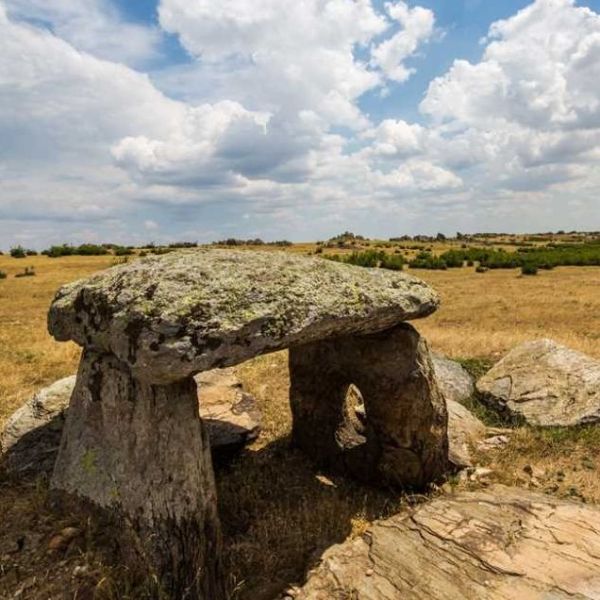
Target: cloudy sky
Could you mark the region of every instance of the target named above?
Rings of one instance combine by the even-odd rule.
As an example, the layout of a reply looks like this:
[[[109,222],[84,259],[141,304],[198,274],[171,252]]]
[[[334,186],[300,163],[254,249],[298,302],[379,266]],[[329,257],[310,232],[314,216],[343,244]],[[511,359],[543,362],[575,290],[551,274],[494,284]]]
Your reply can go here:
[[[363,0],[0,0],[0,249],[19,243],[38,248],[57,242],[109,241],[132,244],[181,240],[209,241],[229,236],[300,240],[323,239],[346,229],[372,236],[463,231],[540,231],[562,229],[600,229],[600,0],[421,0],[416,2]]]

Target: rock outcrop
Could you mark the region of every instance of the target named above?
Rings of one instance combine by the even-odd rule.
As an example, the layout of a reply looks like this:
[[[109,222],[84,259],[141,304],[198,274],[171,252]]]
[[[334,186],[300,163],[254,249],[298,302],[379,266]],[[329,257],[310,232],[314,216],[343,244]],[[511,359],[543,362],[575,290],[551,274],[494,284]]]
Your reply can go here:
[[[55,463],[71,396],[75,387],[76,377],[71,375],[39,391],[10,417],[0,435],[0,453],[3,457],[5,468],[12,474],[50,475]],[[231,453],[257,438],[260,432],[261,415],[255,398],[244,391],[242,385],[233,368],[204,371],[195,378],[202,396],[199,411],[206,427],[214,461],[230,457]]]
[[[522,489],[494,486],[485,490],[440,497],[413,510],[376,523],[363,536],[331,548],[324,553],[320,565],[309,574],[307,582],[295,600],[519,600],[566,599],[597,600],[600,596],[600,508],[557,499]]]
[[[462,403],[471,398],[475,392],[475,385],[472,377],[461,364],[436,353],[432,353],[432,361],[436,378],[440,389],[447,401],[452,401]]]
[[[600,361],[546,339],[523,343],[513,349],[477,382],[477,388],[485,402],[497,410],[509,416],[537,426],[571,426],[600,422]]]
[[[53,488],[84,497],[103,508],[115,510],[131,528],[166,594],[179,598],[186,594],[197,600],[220,600],[224,594],[224,578],[220,573],[220,532],[208,438],[198,415],[195,374],[214,368],[232,366],[258,355],[290,347],[294,441],[318,460],[357,474],[353,452],[364,458],[376,479],[386,484],[420,487],[441,477],[447,467],[447,410],[434,378],[426,344],[405,320],[426,316],[438,307],[438,295],[422,281],[403,273],[363,268],[276,252],[246,252],[223,250],[193,250],[137,260],[60,289],[49,311],[49,332],[59,341],[73,340],[84,348],[52,479]],[[365,401],[365,441],[357,444],[344,418],[346,390],[357,376]],[[317,407],[322,419],[316,421],[310,407]],[[340,348],[336,341],[344,337],[348,349]],[[309,428],[319,427],[319,438]]]

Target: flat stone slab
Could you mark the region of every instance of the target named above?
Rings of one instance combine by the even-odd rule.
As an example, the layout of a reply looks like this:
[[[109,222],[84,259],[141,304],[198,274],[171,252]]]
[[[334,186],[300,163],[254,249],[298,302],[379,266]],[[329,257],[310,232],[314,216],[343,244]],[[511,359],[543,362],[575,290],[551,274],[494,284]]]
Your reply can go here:
[[[59,341],[72,340],[82,346],[113,354],[132,369],[135,376],[150,382],[165,384],[205,370],[235,365],[257,355],[291,346],[348,334],[367,334],[391,328],[400,322],[426,316],[435,311],[439,302],[436,292],[424,282],[407,274],[387,270],[356,267],[322,259],[296,256],[289,253],[222,250],[192,250],[145,258],[100,273],[90,278],[63,287],[57,294],[49,312],[49,331]]]
[[[598,600],[600,592],[600,508],[562,500],[526,490],[497,485],[482,491],[445,496],[424,504],[415,510],[377,522],[363,536],[333,547],[324,553],[320,565],[308,575],[307,583],[296,596],[296,600],[554,600]]]
[[[76,376],[69,376],[39,391],[10,417],[0,435],[0,454],[4,456],[5,465],[10,473],[32,475],[51,474],[57,455],[70,400],[76,381]],[[207,430],[213,456],[216,460],[227,459],[235,452],[258,437],[261,429],[261,415],[255,398],[244,390],[234,368],[213,370],[199,374],[196,378],[199,391],[199,411]]]
[[[477,388],[486,403],[507,416],[521,418],[529,424],[539,426],[572,426],[600,422],[600,361],[547,339],[542,339],[521,344],[512,350],[477,381]]]

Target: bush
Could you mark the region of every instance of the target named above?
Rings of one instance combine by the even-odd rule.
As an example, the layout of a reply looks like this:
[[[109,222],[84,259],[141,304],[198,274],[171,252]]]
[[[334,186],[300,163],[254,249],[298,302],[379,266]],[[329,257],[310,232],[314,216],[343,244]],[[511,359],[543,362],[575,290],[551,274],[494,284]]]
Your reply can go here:
[[[527,263],[522,265],[521,269],[521,273],[524,275],[537,275],[538,271],[538,269],[537,265],[529,263]]]
[[[11,248],[10,253],[11,257],[16,258],[25,258],[27,255],[26,251],[22,246],[18,245],[18,246]]]
[[[107,248],[101,245],[89,244],[83,244],[79,246],[71,246],[67,244],[59,245],[52,246],[48,249],[45,250],[41,253],[51,258],[56,258],[66,256],[72,256],[76,255],[83,256],[97,256],[106,255],[109,253]]]
[[[489,271],[489,268],[485,266],[481,265],[480,265],[475,268],[476,273],[485,273]]]
[[[135,253],[129,248],[121,246],[116,246],[114,249],[114,255],[118,257],[125,256],[129,256]]]
[[[7,277],[7,275],[5,271],[1,271],[0,269],[0,280],[8,278]]]
[[[380,267],[385,269],[402,271],[404,266],[405,260],[401,254],[397,254],[391,255],[385,254],[382,258],[380,263]]]

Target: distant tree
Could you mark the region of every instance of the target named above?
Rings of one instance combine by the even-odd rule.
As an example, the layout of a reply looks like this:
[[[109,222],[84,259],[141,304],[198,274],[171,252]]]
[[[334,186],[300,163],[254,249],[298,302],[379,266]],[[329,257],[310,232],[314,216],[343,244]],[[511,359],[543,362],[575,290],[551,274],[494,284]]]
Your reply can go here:
[[[16,258],[24,258],[28,255],[27,254],[26,250],[20,245],[17,246],[12,248],[11,247],[10,253],[11,257]]]

